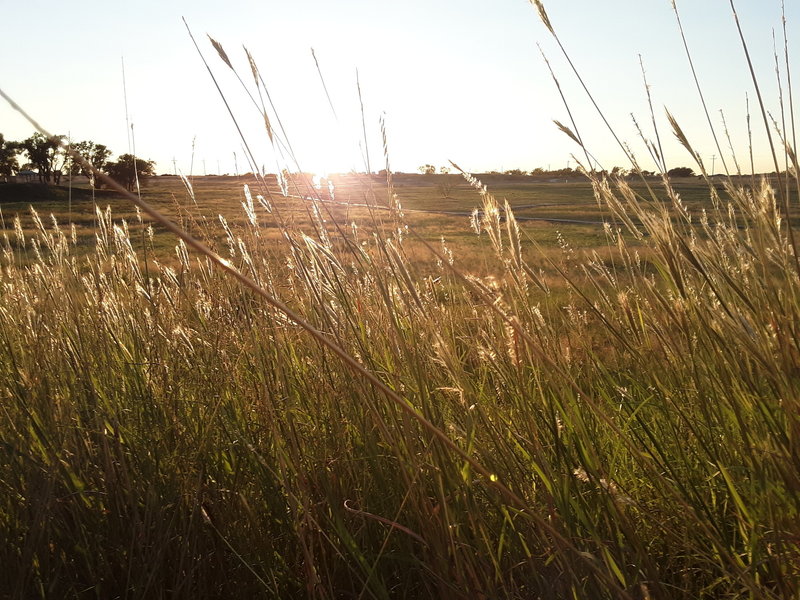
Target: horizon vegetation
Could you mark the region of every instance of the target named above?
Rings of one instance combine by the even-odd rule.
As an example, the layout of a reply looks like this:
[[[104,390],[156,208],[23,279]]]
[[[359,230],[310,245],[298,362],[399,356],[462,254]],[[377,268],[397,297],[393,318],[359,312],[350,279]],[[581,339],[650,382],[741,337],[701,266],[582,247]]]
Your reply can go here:
[[[69,154],[73,149],[97,170],[123,182],[127,179],[126,175],[119,175],[118,165],[135,160],[143,164],[139,171],[141,179],[155,175],[154,162],[126,153],[119,155],[117,162],[108,160],[113,153],[104,145],[88,140],[73,143],[66,135],[53,135],[48,137],[38,132],[22,141],[7,140],[0,131],[0,176],[6,181],[15,180],[20,173],[29,172],[35,174],[39,182],[59,185],[63,177],[85,177],[91,181],[92,173]],[[528,170],[516,168],[502,171],[474,171],[475,175],[494,175],[527,176],[538,178],[558,178],[582,176],[580,169],[568,167],[554,169],[538,167]],[[363,174],[386,176],[386,169],[376,170],[369,173],[353,171],[346,173],[318,173],[284,168],[282,172],[322,177]],[[655,171],[640,171],[615,166],[608,171],[602,171],[605,175],[646,176],[657,176]],[[454,172],[450,166],[435,166],[427,163],[416,168],[418,173],[425,175],[446,175]],[[667,174],[672,177],[690,177],[696,174],[691,167],[682,166],[669,169]],[[204,168],[204,174],[189,172],[186,177],[215,176],[248,176],[254,172],[235,173],[210,173]],[[160,176],[185,175],[177,172],[161,172]],[[410,174],[393,170],[393,174],[405,175]],[[27,160],[20,162],[23,153]],[[264,172],[264,175],[277,175]]]

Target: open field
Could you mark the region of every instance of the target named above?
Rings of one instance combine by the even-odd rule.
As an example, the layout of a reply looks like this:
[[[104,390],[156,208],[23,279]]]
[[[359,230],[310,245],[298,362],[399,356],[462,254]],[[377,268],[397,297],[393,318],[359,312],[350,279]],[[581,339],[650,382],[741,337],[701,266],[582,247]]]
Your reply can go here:
[[[704,19],[685,33],[676,2],[670,2],[683,48],[669,48],[654,2],[585,19],[596,3],[558,8],[579,30],[586,57],[574,61],[540,0],[530,0],[551,43],[539,46],[561,103],[548,107],[539,77],[527,93],[529,36],[509,34],[522,19],[491,23],[501,4],[477,14],[477,35],[446,37],[471,8],[429,4],[402,21],[397,3],[281,3],[259,20],[256,3],[215,7],[219,15],[256,24],[259,38],[282,45],[263,74],[248,49],[245,68],[214,39],[191,36],[241,139],[208,137],[202,130],[228,116],[205,109],[197,91],[177,109],[168,100],[193,90],[193,69],[160,43],[158,26],[168,12],[91,10],[91,32],[71,39],[91,43],[91,66],[73,51],[69,79],[88,81],[81,89],[22,64],[21,78],[59,91],[33,97],[67,115],[55,120],[76,133],[75,108],[116,115],[111,94],[89,91],[105,77],[102,15],[136,37],[148,83],[123,86],[128,147],[135,148],[126,90],[144,91],[159,109],[148,118],[132,103],[145,140],[160,139],[158,164],[178,169],[177,110],[203,115],[191,128],[191,171],[211,151],[232,154],[235,170],[273,164],[283,175],[153,177],[137,199],[107,175],[129,182],[151,162],[126,154],[109,163],[103,145],[51,137],[27,117],[40,134],[18,143],[0,141],[0,177],[82,172],[119,191],[90,190],[85,179],[64,185],[0,184],[0,598],[167,600],[302,598],[318,600],[779,600],[800,598],[800,182],[787,20],[781,1],[782,32],[749,51],[744,31],[763,26],[766,3],[743,28],[730,1],[745,58],[744,79],[726,69],[733,53],[719,29],[721,7],[703,7]],[[337,175],[320,182],[285,170],[318,162],[329,168],[357,147],[369,172],[381,148],[386,166],[444,160],[435,132],[470,151],[462,164],[513,166],[545,151],[548,177],[551,165],[578,164],[586,179],[544,181],[512,173],[460,177],[426,163],[427,175]],[[292,6],[304,13],[298,40],[325,41],[309,34],[318,20],[337,49],[352,44],[359,60],[374,58],[387,95],[378,138],[368,127],[377,96],[365,69],[345,97],[332,84],[333,61],[316,59],[313,88],[291,64],[281,9]],[[658,63],[640,58],[633,76],[619,59],[605,60],[606,46],[654,41]],[[551,119],[570,146],[568,159],[508,108]],[[648,73],[672,68],[684,49],[692,77],[655,79]],[[780,174],[764,177],[707,175],[742,166]],[[338,101],[356,91],[359,114],[348,120]],[[678,105],[664,116],[659,92],[668,83]],[[388,38],[367,19],[373,11],[398,30]],[[402,68],[382,58],[390,51],[421,58]],[[283,66],[289,76],[289,101],[272,84]],[[466,40],[470,52],[444,60],[438,52]],[[394,128],[400,129],[415,151],[391,149]],[[698,75],[713,68],[713,96]],[[699,32],[704,61],[691,59]],[[511,52],[490,65],[491,47]],[[308,103],[321,85],[327,104]],[[620,17],[644,14],[628,28]],[[693,119],[688,97],[700,99]],[[669,179],[695,170],[703,177]]]
[[[193,197],[180,177],[171,176],[152,177],[143,188],[143,197],[177,222],[204,218],[215,230],[218,216],[222,216],[234,227],[247,221],[242,206],[244,185],[250,186],[253,195],[264,194],[293,224],[309,232],[312,227],[309,216],[312,197],[320,200],[321,215],[332,231],[334,223],[347,228],[353,222],[368,228],[387,220],[388,194],[385,177],[333,176],[334,203],[327,188],[315,190],[306,179],[297,178],[288,198],[284,199],[273,175],[268,178],[267,193],[253,177],[192,177]],[[485,175],[481,179],[501,202],[508,201],[523,232],[545,248],[557,248],[559,234],[575,248],[601,249],[609,244],[602,224],[607,221],[616,230],[619,226],[607,208],[597,202],[588,181],[577,178],[564,183],[542,182],[531,178]],[[405,221],[425,240],[438,245],[443,237],[447,243],[457,243],[461,252],[461,264],[470,269],[484,269],[491,256],[471,251],[481,245],[470,226],[471,213],[480,206],[480,194],[459,176],[452,174],[447,176],[398,175],[393,180],[393,187],[405,215]],[[84,179],[79,177],[72,190],[67,186],[44,186],[37,184],[0,185],[0,206],[7,231],[13,229],[13,218],[19,215],[22,229],[28,235],[37,231],[30,212],[31,206],[48,225],[51,214],[61,226],[74,225],[78,247],[89,250],[93,247],[97,224],[96,209],[110,209],[114,219],[125,220],[132,232],[140,232],[147,222],[140,224],[131,202],[112,191],[99,190],[93,195]],[[711,209],[708,188],[698,177],[672,183],[687,208],[695,213]],[[174,261],[175,238],[156,227],[153,243],[160,260]],[[662,202],[668,202],[659,180],[651,178],[647,181]],[[266,218],[261,223],[266,235],[278,233],[274,219]],[[640,181],[631,181],[634,190],[646,195],[645,186]],[[451,188],[446,198],[440,187],[446,180]],[[133,234],[132,241],[135,246],[140,235]],[[724,193],[722,184],[718,184],[719,193]]]
[[[143,189],[143,197],[176,221],[205,223],[210,235],[218,236],[220,214],[234,228],[244,225],[247,219],[242,207],[244,185],[250,186],[253,195],[262,194],[276,207],[286,221],[307,233],[313,232],[310,198],[319,199],[320,216],[332,234],[337,226],[349,229],[353,222],[368,232],[391,221],[386,180],[380,177],[342,176],[333,178],[334,196],[332,202],[328,188],[317,190],[298,177],[288,198],[283,197],[274,177],[268,179],[267,193],[253,177],[196,177],[192,179],[193,197],[179,177],[164,176],[151,179]],[[562,235],[577,247],[592,248],[608,244],[602,225],[607,216],[598,206],[588,182],[578,180],[565,184],[539,183],[504,179],[493,190],[499,198],[508,200],[525,232],[545,247],[557,248],[557,236]],[[480,195],[459,176],[451,175],[447,178],[453,187],[446,199],[439,188],[443,177],[410,175],[394,178],[394,190],[405,214],[405,222],[427,241],[439,247],[442,239],[459,247],[459,263],[471,271],[485,272],[494,257],[479,250],[481,243],[470,226],[471,213],[480,205]],[[74,225],[78,247],[89,251],[93,248],[97,227],[96,208],[110,208],[113,219],[127,222],[134,246],[142,241],[141,232],[147,225],[147,220],[140,223],[130,202],[112,191],[98,190],[93,197],[86,183],[79,180],[70,193],[68,186],[53,187],[34,184],[0,186],[0,205],[8,231],[13,228],[13,217],[19,216],[22,229],[28,236],[37,230],[29,208],[33,208],[49,226],[51,214],[63,226]],[[176,240],[156,226],[152,244],[160,261],[173,262]],[[266,215],[261,221],[262,235],[282,237],[275,217]],[[431,262],[431,255],[410,239],[406,251],[421,261]]]
[[[144,195],[252,280],[245,287],[159,229],[151,232],[123,199],[104,192],[94,200],[112,210],[95,215],[90,191],[73,192],[71,204],[37,188],[15,189],[24,199],[0,195],[6,235],[0,248],[0,444],[1,595],[10,597],[247,598],[788,598],[800,595],[800,462],[797,445],[800,428],[800,281],[793,220],[786,220],[773,188],[731,189],[717,201],[697,182],[677,182],[651,203],[644,187],[618,182],[543,184],[496,180],[483,195],[462,184],[443,199],[436,180],[397,177],[393,184],[404,213],[393,207],[382,180],[334,180],[334,203],[294,197],[314,194],[300,185],[288,198],[251,180],[253,210],[235,179],[195,178],[193,199],[180,179],[155,179]],[[475,207],[480,235],[471,230],[468,216]],[[28,203],[36,207],[43,225],[26,214]]]

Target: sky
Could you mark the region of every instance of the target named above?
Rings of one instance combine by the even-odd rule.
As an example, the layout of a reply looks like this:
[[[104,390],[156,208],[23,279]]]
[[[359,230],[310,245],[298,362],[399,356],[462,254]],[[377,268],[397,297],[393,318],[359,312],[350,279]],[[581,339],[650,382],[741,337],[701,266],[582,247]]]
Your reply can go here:
[[[250,172],[243,142],[183,23],[185,17],[234,114],[258,166],[271,173],[281,168],[326,173],[366,170],[367,154],[372,172],[387,166],[380,122],[384,120],[390,169],[413,173],[422,164],[447,165],[452,161],[468,171],[576,167],[576,160],[586,161],[580,148],[554,125],[554,119],[569,124],[570,114],[599,168],[631,165],[581,86],[555,40],[528,0],[228,0],[219,3],[200,0],[140,0],[134,3],[82,0],[71,2],[0,0],[4,24],[0,42],[0,88],[50,132],[105,144],[117,155],[128,152],[157,162],[157,171],[199,174]],[[756,172],[774,169],[729,0],[677,0],[677,6],[722,152],[715,145],[691,74],[670,0],[543,0],[552,25],[603,114],[622,142],[628,144],[644,169],[655,169],[630,115],[634,116],[648,139],[655,138],[639,61],[644,63],[667,166],[694,166],[691,156],[674,141],[664,111],[671,111],[710,170],[736,169],[722,126],[723,113],[741,170],[749,172],[747,101],[749,97]],[[737,8],[767,108],[779,122],[781,114],[773,50],[773,32],[777,39],[781,75],[785,78],[780,0],[738,0]],[[277,113],[269,113],[276,130],[279,118],[298,163],[271,145],[258,111],[230,69],[219,58],[206,35],[219,41],[252,93],[256,94],[243,46],[253,55]],[[13,141],[31,136],[33,127],[0,99],[0,132]],[[788,32],[798,31],[799,0],[785,0]],[[798,39],[789,39],[789,64],[798,65]],[[565,105],[541,55],[549,60],[566,99]],[[788,89],[783,85],[784,103],[788,108]],[[330,104],[320,78],[320,70],[330,97]]]

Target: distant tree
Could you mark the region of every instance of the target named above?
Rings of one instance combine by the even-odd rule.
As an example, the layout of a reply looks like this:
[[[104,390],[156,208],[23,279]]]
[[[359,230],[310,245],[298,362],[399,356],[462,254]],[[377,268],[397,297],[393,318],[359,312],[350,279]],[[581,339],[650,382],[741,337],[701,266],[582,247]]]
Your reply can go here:
[[[71,144],[71,149],[78,153],[98,171],[105,172],[106,167],[108,160],[112,153],[104,144],[97,144],[91,141],[86,140]],[[74,176],[81,175],[88,177],[93,186],[94,185],[95,175],[90,169],[86,168],[79,162],[74,160],[70,157],[68,160],[68,168],[67,172]]]
[[[666,174],[670,177],[690,177],[694,175],[693,169],[689,167],[679,167],[671,169]]]
[[[17,158],[17,154],[19,149],[19,145],[17,142],[5,140],[3,134],[0,134],[0,177],[8,177],[14,175],[19,169]]]
[[[427,175],[432,175],[436,173],[436,167],[430,164],[427,164],[422,166],[418,167],[418,169],[422,174]]]
[[[442,175],[441,180],[437,187],[442,197],[445,199],[451,198],[451,193],[455,184],[454,177],[450,175],[450,168],[446,166],[441,166],[438,172]]]
[[[521,170],[522,169],[509,169],[511,170],[506,170],[505,173],[506,175],[517,176],[524,175],[528,174],[526,172]]]
[[[124,154],[119,156],[117,161],[108,162],[106,165],[106,171],[111,177],[130,191],[133,191],[136,184],[137,178],[141,181],[155,174],[154,169],[155,165],[154,161],[145,160],[134,156],[130,154]]]
[[[64,136],[59,135],[47,137],[40,133],[36,133],[20,143],[20,148],[27,154],[29,162],[37,169],[40,183],[47,183],[55,177],[55,183],[59,183],[61,172],[60,168],[64,160],[64,154],[61,147]]]

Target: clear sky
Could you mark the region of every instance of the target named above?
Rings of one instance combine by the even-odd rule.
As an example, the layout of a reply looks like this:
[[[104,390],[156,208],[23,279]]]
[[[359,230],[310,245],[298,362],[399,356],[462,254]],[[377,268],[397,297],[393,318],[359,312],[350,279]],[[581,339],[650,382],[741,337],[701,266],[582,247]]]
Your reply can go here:
[[[576,166],[570,155],[579,149],[551,123],[554,118],[568,123],[567,113],[537,48],[538,42],[551,60],[584,138],[604,168],[628,164],[586,99],[550,35],[527,0],[232,0],[218,2],[178,0],[129,2],[29,0],[25,3],[1,0],[3,27],[0,43],[0,87],[50,131],[107,144],[117,155],[129,151],[122,74],[124,56],[128,108],[137,155],[157,161],[159,172],[190,171],[194,147],[193,174],[229,172],[248,170],[237,133],[180,19],[187,19],[259,159],[268,172],[286,165],[273,153],[253,106],[206,39],[207,32],[222,44],[246,81],[251,81],[242,45],[253,54],[303,169],[318,172],[366,170],[359,146],[361,120],[355,73],[359,72],[372,171],[385,166],[378,118],[385,113],[392,169],[411,172],[424,163],[440,166],[451,160],[472,171]],[[571,57],[621,138],[629,142],[646,170],[653,167],[629,117],[632,112],[652,136],[638,56],[643,56],[669,166],[692,165],[690,157],[673,142],[663,113],[665,105],[674,114],[703,158],[721,171],[721,159],[708,133],[669,0],[544,0],[550,18]],[[750,93],[757,170],[773,170],[728,0],[678,0],[678,6],[715,126],[723,109],[740,163],[749,164],[745,94]],[[773,53],[773,28],[783,57],[780,0],[738,0],[737,6],[769,109],[780,119]],[[0,130],[9,140],[28,137],[33,129],[4,103],[0,107]],[[799,31],[800,8],[797,0],[785,0],[789,34]],[[314,47],[338,118],[334,118],[310,53]],[[800,39],[789,39],[790,63],[797,64]]]

